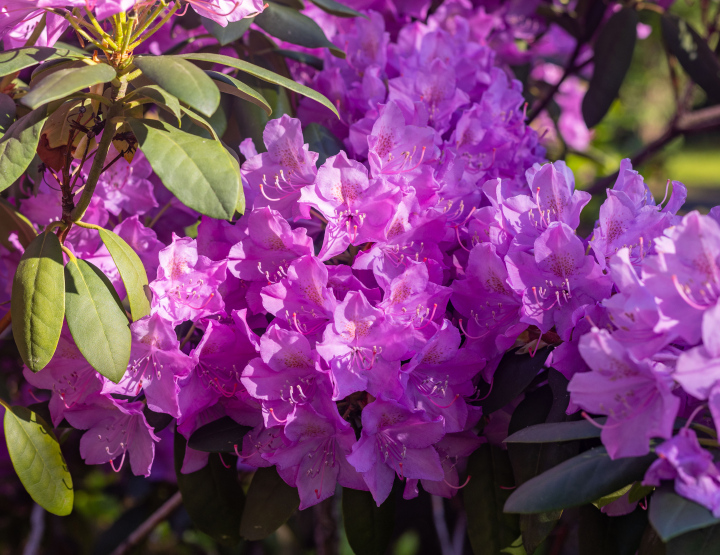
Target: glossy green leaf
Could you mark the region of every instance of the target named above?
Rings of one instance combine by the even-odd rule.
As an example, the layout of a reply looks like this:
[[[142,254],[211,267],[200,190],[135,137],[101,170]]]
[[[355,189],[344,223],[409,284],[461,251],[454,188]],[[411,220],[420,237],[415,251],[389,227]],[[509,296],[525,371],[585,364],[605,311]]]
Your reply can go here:
[[[240,535],[247,540],[260,540],[266,538],[286,522],[299,506],[299,498],[297,489],[286,484],[279,475],[275,467],[262,467],[255,472],[247,492],[245,507],[240,524]]]
[[[99,232],[101,239],[107,248],[118,270],[126,291],[133,321],[136,321],[150,313],[150,304],[145,293],[145,289],[148,285],[147,274],[140,258],[135,252],[121,237],[109,230],[101,229]]]
[[[469,457],[467,470],[470,480],[462,490],[463,501],[467,516],[467,532],[474,555],[494,555],[513,542],[520,533],[518,516],[503,513],[503,506],[509,495],[514,483],[513,473],[507,453],[498,447],[484,443]]]
[[[593,502],[593,505],[599,509],[617,500],[623,496],[631,490],[633,484],[629,484],[616,491],[602,497]]]
[[[143,56],[134,59],[134,64],[142,70],[143,74],[178,99],[206,116],[210,116],[217,110],[220,100],[220,94],[217,88],[209,77],[195,65],[178,56]]]
[[[395,521],[395,502],[392,494],[378,507],[370,492],[343,487],[342,500],[343,523],[348,542],[355,555],[373,555],[386,553],[393,534]]]
[[[716,55],[708,45],[706,40],[702,38],[692,26],[675,15],[666,13],[661,17],[661,27],[663,39],[669,52],[677,58],[683,68],[694,82],[700,86],[714,103],[720,101],[720,62]]]
[[[155,104],[164,109],[175,116],[179,122],[182,117],[182,113],[178,99],[162,88],[156,85],[149,85],[140,87],[134,91],[133,98],[136,93],[138,97],[144,96],[151,99]]]
[[[229,219],[233,216],[241,190],[240,176],[236,162],[226,151],[220,142],[202,138],[179,130],[166,123],[149,120],[133,120],[129,123],[139,143],[140,148],[163,183],[181,202],[203,214],[220,219]]]
[[[253,21],[253,18],[245,18],[235,22],[228,22],[225,27],[207,18],[201,17],[202,24],[209,33],[223,46],[234,42],[242,37],[249,28]]]
[[[338,17],[363,17],[362,14],[351,8],[334,0],[310,0],[311,2],[324,11]]]
[[[65,313],[69,329],[78,348],[90,365],[101,374],[117,384],[123,376],[129,363],[131,344],[131,334],[126,316],[119,299],[110,281],[98,268],[84,260],[70,260],[65,267]]]
[[[645,497],[649,495],[655,490],[655,486],[645,486],[641,484],[643,483],[639,481],[634,483],[629,491],[628,500],[631,504],[639,501]]]
[[[34,158],[39,141],[43,125],[47,118],[46,111],[44,107],[32,111],[19,119],[10,126],[0,140],[0,192],[14,183],[28,167]]]
[[[286,58],[300,62],[310,66],[320,71],[322,71],[324,67],[324,62],[322,58],[304,52],[288,49],[278,49],[274,52]]]
[[[205,71],[211,77],[220,91],[220,92],[233,95],[253,103],[264,110],[269,117],[272,113],[272,109],[263,96],[251,87],[240,81],[228,75],[214,71]]]
[[[691,531],[720,524],[720,519],[713,517],[712,513],[706,508],[675,493],[671,487],[665,486],[656,490],[650,499],[649,516],[650,522],[662,540],[666,542],[676,537]]]
[[[541,424],[528,427],[518,431],[512,434],[503,441],[506,443],[550,443],[571,441],[585,439],[599,438],[601,434],[601,429],[586,420],[579,421]],[[605,422],[606,417],[600,417],[595,420],[601,424]]]
[[[16,208],[3,198],[0,198],[0,243],[9,250],[15,250],[15,248],[9,240],[10,233],[16,233],[19,242],[25,249],[35,239],[37,233],[29,220],[19,212]]]
[[[244,506],[244,494],[239,482],[236,467],[237,457],[223,454],[223,461],[218,454],[210,455],[206,466],[195,472],[183,474],[181,470],[186,448],[185,438],[176,431],[174,447],[175,468],[178,484],[183,500],[183,504],[192,521],[197,528],[217,541],[227,545],[235,545],[240,541],[239,528]]]
[[[14,122],[16,117],[16,106],[14,100],[8,95],[0,92],[0,138]]]
[[[64,48],[36,47],[23,48],[8,50],[0,53],[0,77],[14,73],[48,60],[66,57],[76,57],[79,55]]]
[[[513,492],[505,505],[505,512],[527,514],[558,510],[590,503],[621,488],[630,483],[642,479],[646,470],[656,457],[653,453],[640,457],[610,459],[604,447],[597,447],[572,458],[533,478],[521,485]]]
[[[492,389],[486,399],[482,401],[483,414],[489,414],[503,407],[524,391],[527,387],[543,368],[550,351],[549,348],[540,349],[533,358],[528,354],[517,355],[515,351],[508,351],[501,360],[493,379]]]
[[[224,55],[205,53],[191,53],[182,55],[184,59],[215,63],[235,68],[241,71],[264,81],[275,84],[312,99],[323,105],[332,111],[335,115],[339,117],[336,107],[332,103],[329,99],[319,93],[292,80],[279,75],[273,72],[256,65]]]
[[[195,450],[207,452],[215,452],[236,453],[235,446],[237,446],[238,451],[242,449],[242,442],[244,437],[252,428],[239,424],[230,417],[226,416],[217,420],[198,428],[191,436],[188,441],[188,446]]]
[[[212,139],[216,142],[220,142],[219,133],[209,121],[190,109],[181,106],[181,110],[186,119],[180,121],[184,131],[197,136],[208,139]]]
[[[584,120],[588,128],[592,128],[602,120],[617,96],[631,63],[637,35],[638,14],[635,8],[623,7],[612,15],[599,32],[594,48],[594,70],[589,86],[582,103],[582,112]]]
[[[42,233],[30,243],[19,262],[13,281],[11,306],[12,328],[15,341],[23,361],[34,372],[41,370],[51,359],[57,346],[62,328],[65,308],[63,260],[61,246],[57,236],[52,233]]]
[[[12,463],[23,485],[35,502],[49,512],[59,516],[69,515],[72,510],[74,497],[72,478],[69,472],[56,437],[46,422],[35,413],[25,407],[15,406],[5,411],[4,424],[4,433]]]
[[[340,142],[327,128],[320,124],[314,122],[307,125],[303,131],[303,136],[304,140],[309,146],[309,150],[320,154],[316,163],[318,167],[325,163],[328,157],[337,155],[344,148]]]
[[[309,48],[328,48],[333,55],[345,59],[345,53],[328,40],[320,26],[311,19],[293,8],[269,2],[263,12],[255,17],[254,23],[271,35],[283,41]]]
[[[666,550],[666,555],[717,555],[720,551],[720,525],[713,526],[694,531],[672,539],[667,543]]]
[[[32,109],[37,108],[55,100],[61,99],[71,94],[91,86],[108,82],[116,77],[116,72],[109,64],[99,63],[76,68],[64,69],[56,71],[39,82],[22,98],[21,102]]]

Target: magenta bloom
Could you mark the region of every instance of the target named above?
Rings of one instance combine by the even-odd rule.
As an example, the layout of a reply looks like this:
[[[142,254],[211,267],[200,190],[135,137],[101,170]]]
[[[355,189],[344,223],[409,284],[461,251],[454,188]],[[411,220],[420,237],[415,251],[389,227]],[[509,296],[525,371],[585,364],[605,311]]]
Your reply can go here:
[[[431,421],[425,419],[423,411],[412,411],[396,401],[390,401],[381,397],[365,407],[362,413],[363,428],[360,440],[354,445],[348,461],[363,477],[378,506],[389,496],[396,474],[402,481],[406,478],[439,481],[443,479],[445,474],[438,453],[432,446],[443,438],[444,432],[442,417]]]
[[[649,452],[649,441],[651,437],[671,438],[673,425],[680,406],[680,399],[671,393],[672,380],[667,368],[659,364],[652,365],[649,361],[638,361],[617,341],[605,330],[595,329],[581,338],[579,348],[583,358],[592,371],[574,374],[568,386],[572,402],[595,414],[606,414],[608,418],[601,435],[602,441],[612,458],[644,455]]]

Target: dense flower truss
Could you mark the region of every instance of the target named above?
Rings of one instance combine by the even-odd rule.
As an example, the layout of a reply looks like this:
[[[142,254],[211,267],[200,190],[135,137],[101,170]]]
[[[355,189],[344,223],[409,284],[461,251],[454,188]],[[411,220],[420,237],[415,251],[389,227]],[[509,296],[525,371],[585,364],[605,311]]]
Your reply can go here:
[[[589,238],[576,233],[590,195],[576,188],[573,174],[563,161],[548,163],[537,132],[526,125],[522,90],[503,64],[542,55],[568,55],[561,40],[553,53],[548,39],[536,45],[537,54],[519,52],[514,45],[521,26],[511,26],[506,8],[447,1],[424,23],[412,21],[387,30],[384,14],[368,9],[365,18],[342,20],[317,16],[346,58],[325,57],[324,69],[302,77],[339,106],[341,121],[315,104],[302,102],[297,119],[284,115],[267,123],[262,154],[250,139],[241,145],[247,213],[234,224],[202,217],[194,238],[185,235],[199,215],[175,202],[138,153],[130,163],[122,157],[100,181],[84,221],[113,229],[136,250],[149,275],[152,313],[132,324],[132,356],[124,378],[113,384],[86,364],[66,329],[53,359],[41,373],[24,372],[32,387],[49,391],[52,421],[84,429],[79,451],[89,464],[122,463],[127,453],[134,474],[149,475],[157,441],[143,409],[170,414],[186,439],[204,425],[226,416],[253,429],[236,448],[244,466],[276,466],[283,479],[299,491],[302,509],[331,497],[337,485],[370,491],[379,505],[388,497],[395,479],[406,480],[405,497],[416,496],[419,488],[447,497],[459,490],[463,459],[480,446],[478,388],[492,382],[501,357],[516,345],[534,353],[542,342],[556,346],[547,362],[570,379],[571,409],[607,416],[601,437],[611,457],[640,456],[656,445],[660,458],[647,472],[646,484],[673,479],[678,492],[719,512],[720,471],[691,428],[673,429],[676,416],[692,418],[705,401],[716,427],[720,428],[720,345],[716,331],[720,317],[720,225],[717,213],[677,215],[687,195],[683,184],[672,181],[670,197],[657,204],[641,176],[625,161],[599,212],[600,217]],[[108,252],[96,235],[75,226],[66,238],[67,249],[105,270],[121,296],[126,295]],[[21,202],[19,209],[39,229],[49,223],[61,200],[49,172],[33,196]],[[303,140],[302,128],[313,121],[327,125],[346,147],[322,162]],[[196,11],[221,23],[263,8],[258,2],[193,2]],[[21,245],[11,236],[14,252],[0,246],[0,276],[12,275]],[[424,18],[430,1],[393,3],[395,14]],[[2,8],[12,23],[36,15],[37,5],[17,3]],[[182,472],[204,467],[208,454],[187,448]],[[384,2],[364,2],[362,8],[383,8]],[[569,107],[573,90],[563,89]]]

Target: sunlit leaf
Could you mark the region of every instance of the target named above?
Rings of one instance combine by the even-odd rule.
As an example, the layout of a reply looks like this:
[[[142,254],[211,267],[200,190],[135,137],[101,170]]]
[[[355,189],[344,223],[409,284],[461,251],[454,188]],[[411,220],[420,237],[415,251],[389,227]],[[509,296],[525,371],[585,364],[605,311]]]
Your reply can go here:
[[[4,190],[15,182],[29,166],[35,155],[38,145],[43,125],[47,118],[46,109],[42,107],[32,111],[14,122],[7,130],[0,140],[0,191]]]
[[[99,63],[76,68],[65,69],[59,70],[48,76],[31,88],[27,95],[22,98],[21,102],[32,109],[37,108],[55,100],[61,99],[73,93],[94,85],[109,82],[117,76],[115,71],[109,64]]]

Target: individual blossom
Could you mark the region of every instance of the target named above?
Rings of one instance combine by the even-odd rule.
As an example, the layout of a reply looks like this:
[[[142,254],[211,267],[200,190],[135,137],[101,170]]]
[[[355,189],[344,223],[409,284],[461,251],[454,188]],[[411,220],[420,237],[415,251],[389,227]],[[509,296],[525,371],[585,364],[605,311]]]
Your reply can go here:
[[[362,410],[362,431],[360,439],[353,447],[348,461],[363,477],[378,506],[382,504],[389,495],[396,475],[402,480],[406,478],[435,481],[443,481],[445,473],[438,454],[432,445],[440,441],[445,433],[441,417],[431,420],[426,419],[423,411],[414,411],[395,401],[385,399],[381,396]]]
[[[100,175],[96,195],[103,200],[105,209],[116,217],[123,211],[132,215],[140,215],[158,207],[153,191],[153,185],[148,179],[152,173],[152,168],[141,152],[136,152],[130,164],[121,155],[116,162]],[[112,152],[108,156],[115,157],[120,155]]]
[[[153,310],[175,325],[188,320],[194,320],[222,312],[224,308],[224,302],[218,290],[219,285],[225,280],[227,262],[223,261],[213,261],[197,252],[196,240],[186,237],[177,237],[174,233],[171,244],[159,252],[159,265],[156,279],[149,286],[153,294]]]
[[[572,402],[593,413],[608,415],[607,421],[602,427],[601,439],[612,458],[639,456],[649,453],[649,440],[654,437],[669,439],[672,435],[673,425],[680,406],[680,399],[671,393],[672,379],[667,368],[660,364],[636,360],[608,331],[595,329],[581,338],[579,348],[583,358],[592,371],[574,374],[568,386]]]
[[[245,18],[251,18],[261,13],[266,5],[261,0],[186,0],[198,14],[215,22],[225,28],[230,23],[239,21]]]

